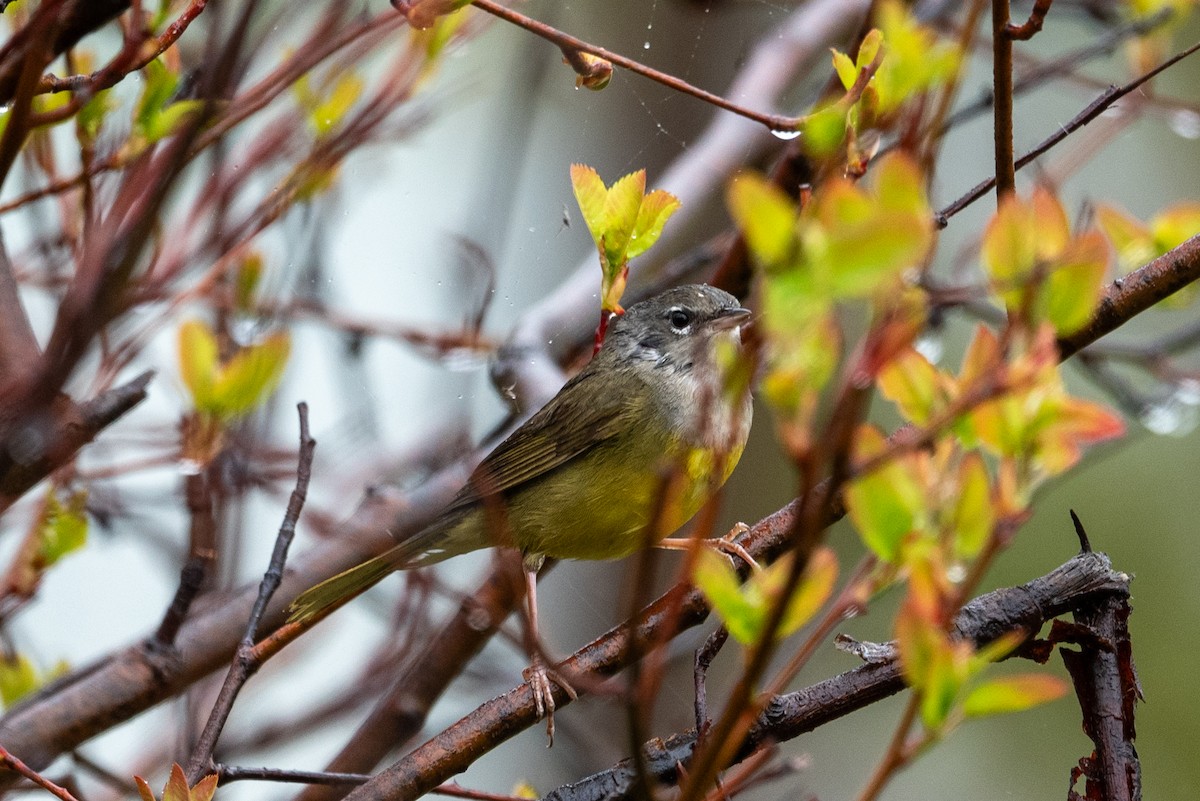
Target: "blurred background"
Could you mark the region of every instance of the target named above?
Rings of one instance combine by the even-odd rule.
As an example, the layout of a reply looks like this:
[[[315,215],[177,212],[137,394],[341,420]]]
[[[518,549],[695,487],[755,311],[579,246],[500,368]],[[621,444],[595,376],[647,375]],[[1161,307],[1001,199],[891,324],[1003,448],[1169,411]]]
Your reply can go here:
[[[696,100],[619,70],[604,92],[579,91],[555,47],[507,24],[490,23],[476,36],[455,48],[404,114],[403,132],[350,155],[335,190],[289,215],[260,239],[267,286],[284,297],[313,297],[356,319],[433,330],[451,328],[486,306],[483,333],[502,341],[523,312],[596,255],[571,193],[567,167],[576,161],[595,166],[606,181],[645,167],[649,186],[685,193],[669,179],[720,114]],[[1194,744],[1200,737],[1197,688],[1185,676],[1200,655],[1196,637],[1200,446],[1193,386],[1142,383],[1124,407],[1130,431],[1122,441],[1090,451],[1083,464],[1040,494],[1033,517],[987,578],[986,589],[1022,583],[1065,561],[1078,549],[1067,512],[1073,508],[1117,568],[1134,574],[1132,634],[1146,703],[1139,708],[1138,729],[1146,798],[1181,796],[1200,782]],[[469,352],[437,357],[387,336],[348,336],[315,322],[294,325],[292,362],[266,420],[273,444],[293,457],[296,401],[308,401],[318,448],[308,515],[335,520],[351,512],[365,486],[382,482],[408,486],[415,478],[398,470],[432,435],[476,442],[500,421],[506,409],[489,382],[487,359]],[[124,518],[55,570],[13,633],[43,665],[84,663],[151,631],[175,588],[185,535],[178,468],[164,465],[93,489],[128,511]],[[1155,93],[1180,103],[1122,103],[1017,178],[1024,189],[1039,174],[1056,183],[1073,218],[1098,200],[1118,204],[1143,220],[1175,201],[1195,198],[1200,184],[1200,60],[1191,58],[1156,80]],[[803,4],[765,0],[576,0],[522,3],[522,12],[722,95],[763,44],[779,38]],[[1091,751],[1072,699],[1034,711],[965,725],[889,786],[885,799],[998,799],[1061,796],[1075,760]],[[386,634],[402,580],[396,577],[326,622],[320,643],[299,642],[250,683],[234,711],[228,736],[249,742],[241,763],[319,769],[340,746],[338,737],[315,738],[281,747],[253,748],[253,732],[294,719],[359,676],[362,662]],[[553,751],[536,727],[489,755],[459,779],[468,786],[502,793],[525,781],[541,792],[609,766],[628,754],[622,708],[611,700],[587,698],[560,713]],[[782,746],[798,770],[747,795],[754,798],[853,798],[883,751],[902,706],[894,698]],[[567,563],[547,575],[539,593],[548,648],[565,655],[621,620],[626,604],[628,564]],[[797,480],[773,439],[770,414],[760,408],[750,446],[724,493],[721,525],[755,522],[793,498]],[[1131,77],[1123,50],[1084,65],[1082,78],[1050,81],[1020,98],[1015,111],[1018,154],[1066,123],[1108,85]],[[89,457],[93,467],[148,432],[168,437],[186,400],[170,331],[147,352],[159,370],[147,402],[105,435]],[[80,749],[108,766],[138,765],[212,698],[200,692],[157,708]],[[498,637],[436,707],[426,727],[431,734],[517,682],[528,658]],[[938,208],[992,174],[991,115],[982,114],[951,131],[932,199]],[[722,165],[713,164],[716,190],[687,196],[687,218],[668,224],[669,238],[632,269],[652,272],[730,224],[721,201]],[[239,565],[224,583],[254,581],[267,563],[287,491],[251,493],[242,511]],[[1075,50],[1103,33],[1083,3],[1059,2],[1034,42],[1016,46],[1024,67]],[[692,725],[691,657],[712,623],[671,644],[672,675],[655,711],[655,735],[665,735]],[[940,238],[936,271],[971,275],[978,268],[966,255],[995,207],[990,196],[956,217]],[[781,95],[779,111],[800,114],[829,78],[828,52],[823,47]],[[766,167],[787,143],[738,121],[746,135],[723,154],[731,165]],[[1145,316],[1112,338],[1137,343],[1195,321],[1194,306]],[[866,617],[846,622],[843,630],[859,639],[886,640],[895,597],[884,596]],[[955,368],[974,321],[951,316],[929,346]],[[476,553],[442,565],[438,576],[454,589],[471,590],[489,561]],[[959,105],[975,103],[990,87],[990,55],[982,50],[972,56]],[[853,658],[827,647],[804,672],[799,687],[855,666]],[[3,236],[16,252],[38,236],[36,212],[4,218]],[[225,799],[292,797],[288,786],[245,784],[219,791]],[[851,527],[842,522],[829,535],[845,566],[862,552]],[[733,645],[720,655],[709,682],[717,698],[738,665]],[[1119,402],[1071,365],[1067,377],[1074,392]],[[31,289],[26,300],[44,335],[54,305]],[[1176,32],[1174,52],[1200,37],[1195,20]],[[350,734],[364,708],[337,715],[337,730]],[[288,48],[287,25],[264,37],[265,48]],[[20,510],[0,521],[0,529],[23,527]],[[881,403],[875,417],[892,427],[896,417]],[[309,547],[313,528],[304,525],[296,549]],[[675,556],[665,556],[660,572],[665,583]],[[828,44],[845,48],[850,30]],[[1065,676],[1057,656],[1048,669]]]

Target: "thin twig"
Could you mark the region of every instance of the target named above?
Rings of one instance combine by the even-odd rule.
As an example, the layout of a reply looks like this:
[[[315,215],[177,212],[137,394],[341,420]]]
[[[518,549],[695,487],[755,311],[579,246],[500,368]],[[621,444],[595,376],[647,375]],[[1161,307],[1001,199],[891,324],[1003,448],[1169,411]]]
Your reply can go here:
[[[216,744],[238,694],[245,683],[259,668],[263,662],[254,658],[253,652],[260,622],[268,604],[282,580],[284,565],[308,491],[316,442],[309,433],[307,403],[301,402],[298,406],[300,438],[296,484],[289,501],[276,541],[268,568],[262,580],[243,635],[207,723],[198,740],[187,768],[188,784],[193,784],[215,768],[212,759]]]
[[[14,771],[63,801],[77,801],[79,800],[66,789],[50,781],[24,763],[0,745],[0,764]]]
[[[1004,35],[1013,40],[1028,40],[1042,30],[1045,18],[1051,7],[1053,0],[1036,0],[1028,18],[1024,23],[1019,24],[1007,23],[1004,29]]]
[[[796,131],[805,118],[759,112],[742,106],[715,94],[694,86],[672,75],[654,69],[632,59],[575,37],[490,0],[472,0],[472,5],[480,9],[549,41],[561,49],[586,53],[659,83],[683,94],[689,95],[715,106],[764,125],[771,131]]]
[[[1013,39],[1006,33],[1010,22],[1010,11],[1009,0],[992,0],[994,151],[995,185],[998,203],[1006,194],[1015,193],[1015,175],[1013,145],[1013,88],[1012,61]]]
[[[1092,101],[1071,120],[1032,149],[1015,161],[1015,170],[1023,168],[1060,143],[1070,135],[1099,116],[1121,98],[1132,92],[1162,72],[1200,49],[1199,41],[1146,73],[1120,87],[1110,86],[1108,90]],[[998,184],[994,177],[982,182],[935,214],[935,222],[940,229],[946,227],[950,218],[972,204]]]

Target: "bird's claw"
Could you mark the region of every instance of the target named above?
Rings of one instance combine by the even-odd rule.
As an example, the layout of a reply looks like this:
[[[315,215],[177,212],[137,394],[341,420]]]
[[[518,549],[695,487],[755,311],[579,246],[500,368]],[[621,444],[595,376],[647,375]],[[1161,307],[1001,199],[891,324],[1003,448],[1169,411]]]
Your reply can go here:
[[[709,540],[716,549],[737,557],[746,563],[753,571],[760,571],[761,567],[745,548],[733,540],[751,530],[746,524],[739,522],[734,525],[728,533],[719,539]]]
[[[553,695],[553,684],[557,684],[573,701],[579,696],[572,686],[558,673],[546,667],[540,658],[535,658],[534,663],[523,671],[523,676],[531,689],[536,714],[538,719],[546,718],[547,724],[548,747],[552,746],[555,729],[554,720],[554,713],[556,706]]]

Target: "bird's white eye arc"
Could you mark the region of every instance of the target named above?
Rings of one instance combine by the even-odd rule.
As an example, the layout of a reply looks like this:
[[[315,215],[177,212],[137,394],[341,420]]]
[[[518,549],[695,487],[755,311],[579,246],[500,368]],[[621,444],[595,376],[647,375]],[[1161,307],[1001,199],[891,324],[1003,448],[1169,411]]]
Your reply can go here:
[[[677,332],[682,333],[686,331],[690,326],[692,322],[692,314],[688,311],[679,307],[674,307],[669,310],[667,314],[667,319],[672,328]]]

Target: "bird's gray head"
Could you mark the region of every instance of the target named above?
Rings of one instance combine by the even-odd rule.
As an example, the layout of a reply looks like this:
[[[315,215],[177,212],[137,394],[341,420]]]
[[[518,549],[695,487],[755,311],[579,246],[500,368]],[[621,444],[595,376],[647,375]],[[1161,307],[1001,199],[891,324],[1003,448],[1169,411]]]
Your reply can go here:
[[[603,348],[617,358],[653,363],[657,367],[669,367],[675,370],[690,371],[696,361],[704,358],[715,337],[722,335],[737,337],[736,329],[747,320],[750,312],[742,307],[733,295],[702,283],[673,288],[629,307],[624,314],[612,320]]]

